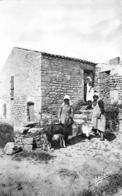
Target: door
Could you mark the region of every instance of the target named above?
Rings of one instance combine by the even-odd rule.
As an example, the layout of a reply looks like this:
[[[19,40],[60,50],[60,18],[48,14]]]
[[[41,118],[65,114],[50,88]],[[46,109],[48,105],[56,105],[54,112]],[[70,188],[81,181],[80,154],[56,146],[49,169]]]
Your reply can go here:
[[[34,121],[35,117],[34,119],[34,103],[32,102],[28,102],[27,105],[27,111],[28,121]]]

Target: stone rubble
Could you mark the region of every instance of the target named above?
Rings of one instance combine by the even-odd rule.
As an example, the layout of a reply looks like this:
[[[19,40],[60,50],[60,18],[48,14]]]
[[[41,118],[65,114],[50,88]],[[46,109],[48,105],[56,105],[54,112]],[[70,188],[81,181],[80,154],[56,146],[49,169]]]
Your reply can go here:
[[[4,149],[4,153],[8,155],[12,155],[14,151],[14,146],[15,146],[14,142],[9,142],[5,145]]]
[[[14,133],[15,131],[14,138],[14,146],[18,149],[22,149],[22,150],[30,152],[36,149],[45,150],[43,151],[48,151],[51,149],[51,145],[48,141],[46,135],[43,130],[43,128],[37,127],[31,127],[34,125],[32,124],[27,127],[25,127],[15,128]],[[89,110],[85,111],[81,110],[83,111],[79,114],[75,114],[74,117],[74,122],[72,129],[72,137],[70,138],[77,136],[78,130],[78,125],[82,124],[84,122],[90,122],[91,118],[92,111]],[[109,151],[112,147],[108,141],[106,141],[100,142],[98,138],[92,138],[90,141],[86,139],[82,148],[87,148],[87,144],[89,147],[89,149],[93,148],[96,152],[98,150],[102,150]],[[113,140],[113,144],[118,140],[116,139],[117,140]],[[118,134],[116,131],[116,135]],[[118,137],[121,137],[121,133],[120,136]]]
[[[51,149],[51,145],[48,141],[46,136],[47,135],[43,133],[43,129],[41,128],[30,128],[26,134],[18,133],[16,134],[14,140],[15,138],[15,146],[20,147],[24,150],[29,152],[37,148],[40,148],[42,150],[47,151]]]

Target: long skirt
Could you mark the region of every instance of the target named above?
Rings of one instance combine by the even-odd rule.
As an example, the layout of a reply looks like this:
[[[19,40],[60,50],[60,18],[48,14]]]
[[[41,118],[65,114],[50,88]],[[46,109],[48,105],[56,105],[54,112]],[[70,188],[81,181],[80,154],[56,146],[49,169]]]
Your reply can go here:
[[[97,129],[102,132],[105,132],[106,123],[106,119],[104,115],[101,115],[100,119],[97,119]]]

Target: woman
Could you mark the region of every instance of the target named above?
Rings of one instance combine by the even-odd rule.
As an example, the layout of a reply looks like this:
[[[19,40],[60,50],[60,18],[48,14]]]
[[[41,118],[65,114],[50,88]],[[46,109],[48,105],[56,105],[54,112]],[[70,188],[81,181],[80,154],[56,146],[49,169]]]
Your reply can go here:
[[[63,126],[64,124],[64,138],[65,142],[68,142],[68,136],[72,134],[72,130],[73,118],[73,108],[71,106],[70,97],[67,95],[65,95],[64,98],[63,103],[60,108],[59,111],[58,115],[59,121]]]
[[[88,79],[87,84],[87,88],[86,101],[93,101],[94,88],[93,88],[92,84],[92,80],[90,76],[88,76],[87,79]]]
[[[104,102],[101,100],[99,100],[98,103],[98,105],[100,109],[100,115],[98,117],[98,121],[97,128],[100,133],[101,140],[104,140],[105,131],[106,123],[105,113],[104,106]]]
[[[99,93],[95,92],[93,98],[92,109],[93,107],[92,119],[92,123],[94,132],[97,133],[97,121],[100,113],[100,109],[97,103],[99,98],[98,94]]]
[[[105,115],[104,106],[104,102],[101,100],[99,100],[99,97],[97,92],[96,92],[93,97],[94,101],[93,102],[93,108],[92,121],[93,129],[95,132],[99,131],[100,133],[101,140],[105,139],[104,138],[105,128],[106,122]]]

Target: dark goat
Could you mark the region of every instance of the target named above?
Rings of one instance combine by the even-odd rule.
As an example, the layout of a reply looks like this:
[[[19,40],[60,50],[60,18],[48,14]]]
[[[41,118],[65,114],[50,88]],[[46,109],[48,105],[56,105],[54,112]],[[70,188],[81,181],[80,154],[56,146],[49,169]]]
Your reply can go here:
[[[64,126],[60,124],[49,124],[51,125],[46,125],[44,129],[44,133],[45,133],[49,142],[52,143],[52,139],[55,134],[60,134],[64,135]]]

